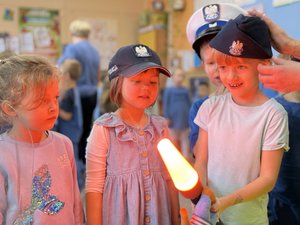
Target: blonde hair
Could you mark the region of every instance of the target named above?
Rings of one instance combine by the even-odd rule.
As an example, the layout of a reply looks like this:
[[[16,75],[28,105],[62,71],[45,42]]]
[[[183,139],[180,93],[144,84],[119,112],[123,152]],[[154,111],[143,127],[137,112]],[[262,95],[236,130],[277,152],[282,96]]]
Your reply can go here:
[[[8,59],[0,60],[0,105],[2,106],[3,103],[8,103],[10,106],[15,108],[21,104],[23,98],[29,94],[33,93],[34,97],[32,101],[32,106],[38,107],[43,100],[46,88],[46,87],[50,81],[59,79],[59,74],[58,69],[49,63],[45,58],[31,55],[29,56],[23,55],[21,56],[12,56]],[[9,119],[1,107],[0,108],[0,121],[9,121]]]
[[[75,81],[77,81],[79,78],[81,74],[81,65],[79,61],[74,59],[66,59],[61,66],[62,72],[63,75],[68,73],[69,74],[71,79]]]
[[[218,64],[225,64],[229,65],[237,62],[241,62],[245,60],[254,60],[258,62],[263,62],[261,63],[269,64],[270,60],[271,59],[264,59],[246,58],[236,57],[225,54],[215,49],[213,49],[213,56],[217,63]]]
[[[89,35],[91,30],[91,27],[89,23],[85,21],[79,20],[74,20],[70,25],[69,29],[72,35],[75,36],[79,37],[88,38]]]

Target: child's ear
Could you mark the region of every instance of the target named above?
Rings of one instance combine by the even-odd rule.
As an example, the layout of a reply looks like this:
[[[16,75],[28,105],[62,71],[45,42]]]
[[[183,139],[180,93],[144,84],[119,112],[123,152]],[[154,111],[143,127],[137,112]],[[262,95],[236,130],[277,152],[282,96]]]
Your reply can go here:
[[[1,103],[1,108],[5,114],[11,117],[13,117],[17,115],[16,111],[15,110],[11,105],[11,104],[6,101],[5,101]]]

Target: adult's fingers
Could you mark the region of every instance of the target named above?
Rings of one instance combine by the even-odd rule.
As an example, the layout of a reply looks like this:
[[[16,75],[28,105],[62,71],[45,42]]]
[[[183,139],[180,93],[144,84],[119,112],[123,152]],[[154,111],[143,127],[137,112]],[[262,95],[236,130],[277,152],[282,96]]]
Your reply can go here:
[[[272,75],[268,74],[264,75],[265,74],[259,74],[259,78],[260,82],[261,82],[265,85],[264,86],[269,88],[274,87],[274,79]]]
[[[274,57],[273,56],[272,61],[273,63],[277,65],[282,65],[287,64],[291,61],[285,59]]]
[[[289,61],[284,59],[273,57],[272,59],[273,65],[267,65],[259,64],[257,68],[259,73],[259,74],[264,75],[271,75],[276,72],[278,72],[278,68],[277,66],[288,64],[290,63]]]
[[[270,65],[266,65],[260,64],[257,66],[257,69],[260,75],[264,75],[268,76],[266,75],[270,75],[272,74],[274,70],[274,66]]]
[[[261,18],[265,15],[263,13],[255,9],[251,9],[247,11],[248,15],[252,16],[256,16]]]

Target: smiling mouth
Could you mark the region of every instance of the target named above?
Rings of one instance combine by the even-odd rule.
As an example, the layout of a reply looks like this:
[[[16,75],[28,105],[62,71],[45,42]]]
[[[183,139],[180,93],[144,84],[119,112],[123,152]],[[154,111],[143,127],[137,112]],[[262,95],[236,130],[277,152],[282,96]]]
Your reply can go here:
[[[240,87],[243,83],[228,83],[229,87],[232,88],[236,88]]]

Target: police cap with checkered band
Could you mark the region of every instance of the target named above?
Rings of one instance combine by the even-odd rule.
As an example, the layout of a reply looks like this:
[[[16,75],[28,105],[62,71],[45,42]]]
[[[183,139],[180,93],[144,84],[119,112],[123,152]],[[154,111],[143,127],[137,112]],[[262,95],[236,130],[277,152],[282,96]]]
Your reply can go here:
[[[245,11],[237,5],[229,3],[220,3],[216,4],[209,4],[202,7],[195,12],[190,18],[187,24],[186,30],[187,38],[189,42],[192,46],[195,51],[200,58],[199,49],[201,44],[205,37],[212,36],[212,37],[216,35],[227,22],[229,20],[234,18],[240,14],[246,14],[246,11]]]

